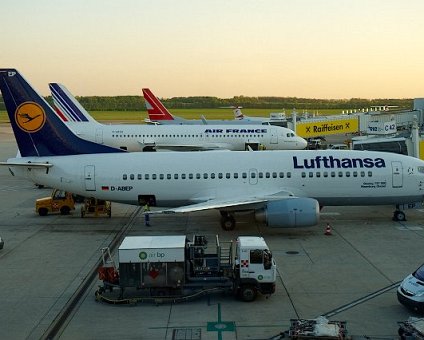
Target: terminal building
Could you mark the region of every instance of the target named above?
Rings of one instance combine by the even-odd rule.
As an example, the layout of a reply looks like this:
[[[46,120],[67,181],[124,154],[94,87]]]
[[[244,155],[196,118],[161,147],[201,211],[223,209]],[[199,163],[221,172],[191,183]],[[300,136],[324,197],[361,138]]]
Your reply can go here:
[[[360,150],[369,150],[393,152],[412,156],[424,159],[424,98],[415,98],[412,110],[389,110],[386,106],[378,107],[368,110],[364,109],[338,115],[314,117],[298,117],[296,112],[292,112],[292,119],[288,121],[287,126],[295,131],[297,135],[309,140],[314,138],[340,134],[349,136],[349,148]]]

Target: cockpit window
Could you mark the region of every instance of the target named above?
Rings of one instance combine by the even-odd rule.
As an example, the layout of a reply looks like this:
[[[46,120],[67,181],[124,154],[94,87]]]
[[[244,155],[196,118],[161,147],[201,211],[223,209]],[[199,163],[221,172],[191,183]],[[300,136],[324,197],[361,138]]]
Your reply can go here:
[[[424,173],[424,166],[418,166],[418,172],[420,173]]]

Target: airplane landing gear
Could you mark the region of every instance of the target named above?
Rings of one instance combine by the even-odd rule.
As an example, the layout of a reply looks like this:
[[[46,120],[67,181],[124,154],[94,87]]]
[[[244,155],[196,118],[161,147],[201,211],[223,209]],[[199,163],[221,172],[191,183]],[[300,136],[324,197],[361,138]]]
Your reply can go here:
[[[235,219],[233,215],[227,212],[220,211],[221,215],[221,226],[223,230],[229,231],[234,230],[235,226]]]

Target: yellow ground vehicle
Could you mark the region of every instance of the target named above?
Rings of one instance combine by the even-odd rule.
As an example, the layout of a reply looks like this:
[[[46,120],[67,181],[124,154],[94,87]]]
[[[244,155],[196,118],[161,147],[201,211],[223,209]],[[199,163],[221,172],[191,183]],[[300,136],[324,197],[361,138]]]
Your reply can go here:
[[[111,203],[112,202],[103,200],[92,198],[85,198],[84,203],[81,207],[81,217],[83,217],[88,214],[92,214],[96,217],[102,214],[106,214],[109,217],[111,217]]]
[[[75,210],[75,202],[72,193],[67,192],[62,190],[54,189],[50,197],[41,198],[36,200],[35,207],[36,212],[41,216],[45,216],[49,213],[58,212],[63,215],[69,214],[71,210]]]

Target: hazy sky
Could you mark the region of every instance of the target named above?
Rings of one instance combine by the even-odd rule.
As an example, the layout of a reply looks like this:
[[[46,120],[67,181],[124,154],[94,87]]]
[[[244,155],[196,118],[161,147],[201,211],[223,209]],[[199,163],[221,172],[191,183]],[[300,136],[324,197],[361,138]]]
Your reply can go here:
[[[0,67],[15,67],[44,95],[49,94],[47,82],[61,82],[75,95],[139,95],[142,87],[149,87],[159,97],[206,95],[225,98],[239,95],[252,96],[290,96],[314,98],[411,98],[424,96],[424,1],[420,0],[203,0],[71,0],[2,0],[0,28]]]

